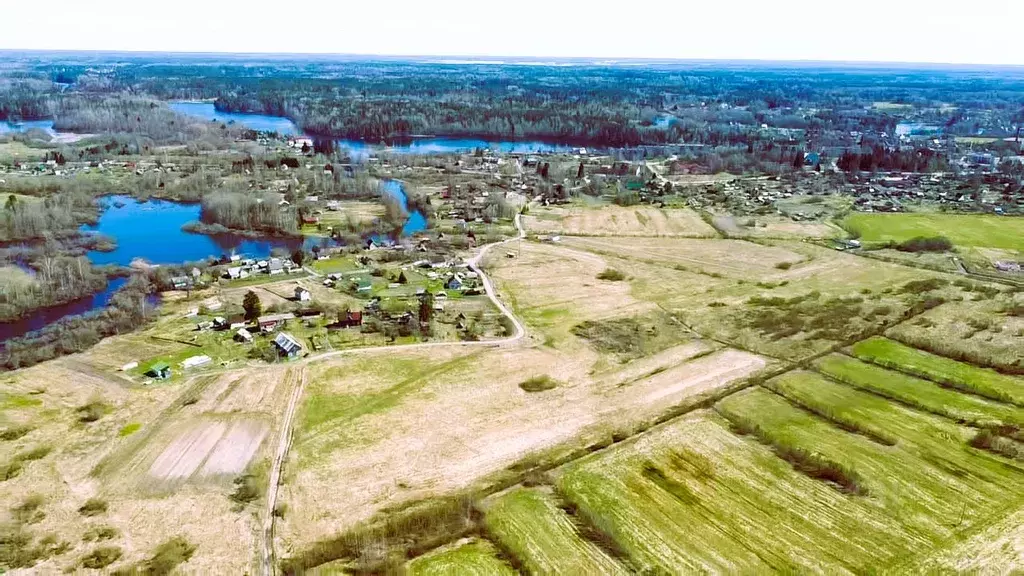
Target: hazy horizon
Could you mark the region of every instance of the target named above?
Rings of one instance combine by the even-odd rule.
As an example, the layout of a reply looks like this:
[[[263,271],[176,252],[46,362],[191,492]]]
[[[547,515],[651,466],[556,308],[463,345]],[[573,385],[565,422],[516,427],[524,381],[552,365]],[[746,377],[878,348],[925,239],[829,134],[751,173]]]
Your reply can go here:
[[[722,0],[714,4],[649,3],[637,8],[592,4],[582,8],[538,0],[525,0],[511,7],[482,8],[476,1],[450,0],[426,4],[409,0],[395,0],[384,11],[364,3],[348,5],[312,0],[297,10],[231,0],[213,4],[196,0],[181,0],[172,7],[150,7],[126,0],[98,0],[88,4],[70,0],[53,0],[44,14],[34,6],[19,2],[5,8],[6,21],[27,24],[6,27],[0,50],[31,50],[219,54],[336,55],[374,57],[533,59],[659,60],[924,64],[1023,66],[1024,58],[1018,35],[1001,31],[1000,22],[1024,22],[1024,3],[1013,0],[986,0],[955,8],[948,2],[862,0],[853,11],[841,5],[809,6],[803,3],[770,6],[751,0]]]

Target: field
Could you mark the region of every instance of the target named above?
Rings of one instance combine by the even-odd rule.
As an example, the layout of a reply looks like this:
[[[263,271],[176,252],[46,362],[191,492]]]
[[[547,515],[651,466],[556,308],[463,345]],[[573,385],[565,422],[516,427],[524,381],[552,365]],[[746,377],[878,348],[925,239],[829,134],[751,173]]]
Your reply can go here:
[[[456,543],[450,547],[438,550],[410,561],[405,570],[411,576],[513,576],[519,573],[497,557],[495,548],[488,542],[483,540],[469,540]]]
[[[989,369],[980,368],[909,347],[894,341],[882,338],[874,338],[855,344],[852,349],[853,355],[860,359],[934,381],[949,387],[972,393],[987,398],[1024,407],[1024,379],[1001,374]]]
[[[1015,299],[1005,296],[999,299],[984,300],[966,299],[960,302],[951,302],[922,314],[918,319],[892,328],[885,334],[891,338],[915,347],[928,350],[941,355],[990,367],[1009,373],[1024,374],[1024,356],[1020,352],[1024,347],[1024,316],[1014,316],[1004,312],[1024,301],[1019,295]]]
[[[527,229],[530,233],[593,236],[652,236],[675,237],[716,237],[716,231],[701,219],[697,213],[687,208],[656,208],[649,206],[624,207],[616,206],[604,206],[599,208],[581,207],[564,208],[552,207],[534,208],[524,220]]]
[[[486,505],[485,524],[489,535],[502,543],[515,557],[523,559],[523,569],[532,574],[553,574],[574,572],[589,574],[628,574],[625,568],[595,544],[580,537],[578,527],[573,518],[560,508],[553,496],[539,489],[527,488],[518,488],[499,496]]]
[[[187,569],[207,573],[226,570],[235,574],[254,570],[261,545],[258,536],[262,515],[259,505],[260,484],[269,459],[269,439],[279,427],[283,404],[298,375],[282,367],[253,372],[226,372],[144,387],[93,367],[92,351],[20,371],[4,381],[3,428],[26,426],[27,433],[15,440],[0,442],[0,465],[24,460],[19,473],[0,484],[0,497],[9,507],[42,495],[38,521],[22,521],[7,515],[4,527],[28,536],[37,574],[81,570],[84,557],[98,547],[116,548],[120,553],[109,569],[131,568],[151,557],[158,546],[180,537],[194,548]],[[46,549],[45,540],[67,545]],[[251,494],[239,490],[246,483],[254,488]]]
[[[843,222],[844,227],[860,234],[860,238],[866,242],[900,242],[917,237],[945,236],[956,246],[997,248],[1020,251],[1024,249],[1024,219],[990,215],[966,215],[914,213],[880,214],[855,213],[846,217]]]
[[[737,217],[729,215],[714,216],[713,220],[715,228],[721,231],[730,238],[766,238],[789,239],[814,238],[830,238],[841,234],[842,230],[825,221],[795,221],[789,218],[774,215]]]
[[[249,358],[248,349],[216,332],[195,330],[198,321],[237,311],[246,292],[255,290],[266,306],[287,306],[295,286],[304,286],[326,307],[360,306],[363,299],[305,277],[168,296],[160,320],[138,332],[108,339],[87,352],[14,373],[5,381],[0,398],[3,430],[33,429],[0,445],[0,463],[15,471],[0,487],[6,502],[27,502],[34,490],[46,494],[41,522],[17,524],[38,543],[50,534],[75,545],[35,564],[41,570],[74,569],[97,545],[94,532],[123,551],[111,568],[135,566],[163,542],[180,535],[197,547],[184,571],[256,572],[263,553],[263,523],[274,513],[274,558],[290,571],[318,566],[326,573],[501,574],[529,573],[852,572],[971,566],[971,553],[1008,567],[1022,564],[1009,519],[1022,508],[1019,425],[1024,424],[1024,381],[938,347],[954,343],[1010,367],[1016,355],[1014,292],[951,275],[887,263],[795,240],[659,237],[637,227],[635,236],[566,235],[558,242],[525,240],[491,252],[482,263],[503,302],[525,323],[527,336],[516,342],[470,342],[442,333],[432,343],[409,337],[387,346],[384,337],[349,330],[327,341],[339,353],[268,365]],[[289,397],[302,387],[274,510],[265,510],[267,484]],[[421,287],[437,290],[436,280],[409,269],[405,285],[376,276],[370,292],[403,304]],[[497,320],[485,297],[451,295],[443,312]],[[124,362],[171,361],[176,374],[168,381],[151,382]],[[288,326],[305,344],[323,330],[322,321]],[[188,373],[177,368],[184,357],[208,353],[215,361]],[[83,520],[78,510],[89,497],[105,500],[108,510]],[[359,271],[353,257],[316,262],[322,270]],[[941,338],[946,326],[980,325],[971,338]]]

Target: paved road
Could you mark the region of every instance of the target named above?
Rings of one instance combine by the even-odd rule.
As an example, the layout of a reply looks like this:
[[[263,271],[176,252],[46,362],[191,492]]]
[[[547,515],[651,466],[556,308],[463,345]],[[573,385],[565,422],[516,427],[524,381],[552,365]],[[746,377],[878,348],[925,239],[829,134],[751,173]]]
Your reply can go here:
[[[306,358],[293,365],[296,372],[294,387],[284,414],[278,448],[270,471],[263,530],[263,573],[267,576],[273,576],[276,572],[274,544],[274,531],[275,517],[273,512],[277,504],[278,493],[283,465],[286,460],[291,445],[293,421],[307,381],[306,365],[339,356],[378,352],[386,350],[443,347],[495,347],[517,343],[525,337],[526,331],[522,323],[498,297],[490,279],[479,266],[483,257],[495,247],[521,241],[526,234],[521,221],[521,215],[517,213],[513,221],[519,233],[517,237],[482,246],[467,262],[470,268],[479,275],[487,295],[491,301],[514,325],[515,333],[505,339],[484,341],[456,342],[435,342],[404,345],[359,348],[330,352]]]

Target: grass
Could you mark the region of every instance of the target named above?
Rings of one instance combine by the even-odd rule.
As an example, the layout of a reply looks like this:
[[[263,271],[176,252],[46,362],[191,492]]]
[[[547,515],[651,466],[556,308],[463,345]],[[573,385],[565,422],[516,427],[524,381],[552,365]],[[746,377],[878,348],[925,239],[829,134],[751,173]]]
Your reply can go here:
[[[140,429],[142,425],[136,422],[131,422],[119,429],[118,434],[121,437],[125,437],[135,433]]]
[[[574,518],[559,508],[557,500],[550,494],[540,488],[517,488],[495,498],[485,512],[484,522],[489,536],[496,540],[518,560],[518,565],[529,574],[624,574],[629,573],[616,560],[599,547],[581,536],[581,530]]]
[[[842,355],[834,354],[820,359],[813,364],[816,370],[838,381],[921,410],[974,425],[1013,424],[1024,424],[1024,409],[995,402],[969,394],[965,394],[938,385],[932,382],[864,362]]]
[[[526,392],[538,392],[545,391],[557,388],[559,384],[556,380],[547,375],[541,375],[532,377],[520,383],[519,387]]]
[[[1024,379],[1000,374],[992,370],[980,368],[909,347],[898,342],[880,337],[873,337],[855,344],[852,348],[853,355],[859,359],[908,374],[928,379],[942,386],[953,388],[987,398],[1024,407]]]
[[[844,227],[859,234],[862,240],[868,242],[903,242],[918,237],[929,237],[944,236],[957,246],[1000,248],[1014,250],[1024,250],[1024,219],[989,215],[972,215],[905,213],[882,214],[876,213],[852,213],[843,220]]]
[[[412,560],[407,564],[405,573],[412,576],[518,576],[518,572],[498,557],[498,550],[487,540],[473,539],[454,546],[443,548]]]
[[[572,330],[573,334],[587,341],[599,352],[615,355],[622,361],[648,356],[659,352],[687,339],[690,335],[666,314],[656,313],[650,315],[594,321],[588,320],[576,325]]]
[[[406,558],[416,556],[441,545],[455,540],[473,529],[475,525],[475,512],[469,499],[457,496],[417,502],[378,516],[381,520],[370,521],[345,533],[317,543],[282,560],[281,571],[285,574],[296,574],[327,563],[342,560],[347,562],[346,572],[352,574],[374,574],[399,571]]]
[[[579,506],[580,513],[609,535],[629,556],[638,573],[793,573],[858,571],[908,553],[916,542],[890,523],[879,521],[877,506],[867,499],[847,495],[799,472],[764,445],[731,433],[727,422],[711,412],[696,413],[594,457],[569,464],[557,483],[560,491]]]
[[[809,372],[793,371],[766,382],[765,387],[782,396],[794,404],[821,418],[825,419],[844,431],[862,435],[884,446],[894,446],[898,440],[894,435],[859,418],[855,406],[847,406],[833,402],[826,393],[828,382],[818,375]]]

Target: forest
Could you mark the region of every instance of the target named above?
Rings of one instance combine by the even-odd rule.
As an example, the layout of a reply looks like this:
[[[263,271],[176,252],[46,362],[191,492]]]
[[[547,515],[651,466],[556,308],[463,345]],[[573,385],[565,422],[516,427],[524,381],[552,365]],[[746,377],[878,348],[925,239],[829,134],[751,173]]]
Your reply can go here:
[[[423,135],[512,140],[537,140],[595,147],[622,147],[683,142],[714,147],[776,142],[797,135],[814,149],[861,145],[859,134],[892,134],[900,120],[939,125],[944,134],[1012,136],[1024,121],[1019,94],[1024,90],[1024,74],[1018,69],[953,68],[889,69],[865,65],[825,68],[811,64],[722,62],[715,63],[653,62],[640,66],[617,66],[575,61],[556,66],[462,64],[324,57],[305,61],[287,58],[229,57],[196,64],[188,55],[119,55],[114,69],[101,53],[76,55],[58,63],[26,53],[19,76],[0,78],[0,119],[54,118],[56,127],[78,131],[142,134],[155,141],[194,141],[228,136],[233,126],[208,126],[183,118],[158,105],[159,100],[192,99],[214,100],[219,111],[254,112],[291,118],[303,131],[316,136],[398,144]]]

